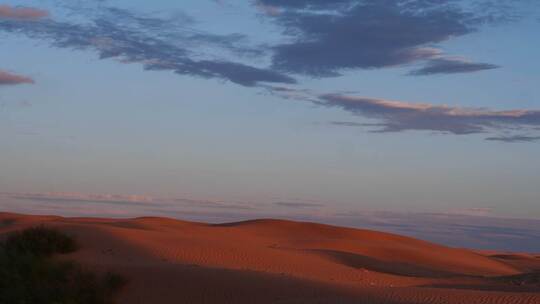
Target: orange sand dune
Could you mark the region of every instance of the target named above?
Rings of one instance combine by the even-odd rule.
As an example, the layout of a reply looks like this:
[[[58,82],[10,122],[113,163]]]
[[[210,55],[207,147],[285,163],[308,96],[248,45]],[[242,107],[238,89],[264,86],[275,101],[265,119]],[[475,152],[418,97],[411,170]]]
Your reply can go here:
[[[392,234],[309,223],[274,220],[260,220],[214,225],[159,218],[142,218],[125,220],[31,216],[0,213],[0,234],[39,224],[55,227],[76,236],[82,245],[82,249],[68,257],[99,271],[111,270],[124,275],[130,282],[118,299],[119,303],[440,303],[540,303],[540,287],[537,272],[540,268],[540,259],[532,255],[484,254],[463,249],[456,249]]]

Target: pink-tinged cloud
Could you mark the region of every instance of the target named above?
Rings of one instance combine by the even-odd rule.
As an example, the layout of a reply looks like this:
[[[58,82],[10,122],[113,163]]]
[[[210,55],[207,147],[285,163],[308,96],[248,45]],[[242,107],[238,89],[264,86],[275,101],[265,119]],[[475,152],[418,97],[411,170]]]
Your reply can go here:
[[[0,19],[4,18],[5,19],[26,20],[30,21],[37,20],[47,17],[49,14],[47,11],[39,9],[27,7],[13,7],[6,5],[0,5]]]
[[[411,130],[430,131],[457,135],[485,133],[495,135],[485,139],[490,141],[511,142],[518,143],[540,141],[540,110],[527,109],[497,110],[482,108],[464,107],[400,101],[341,94],[318,94],[313,91],[288,87],[267,85],[262,87],[270,94],[283,98],[310,102],[320,106],[340,108],[356,116],[371,120],[369,121],[331,121],[330,125],[349,127],[372,127],[371,132],[383,133],[409,131]]]
[[[28,77],[19,75],[13,74],[12,73],[0,70],[0,85],[7,85],[28,84],[33,84],[34,80]]]
[[[489,133],[495,130],[514,129],[530,129],[540,126],[540,110],[524,110],[524,109],[501,111],[479,108],[468,108],[422,103],[414,103],[373,98],[335,94],[320,95],[315,103],[329,107],[336,107],[362,117],[377,120],[377,123],[371,125],[381,127],[375,132],[397,132],[411,130],[423,130],[457,134]],[[366,123],[344,122],[337,122],[336,124],[346,126],[366,126]]]

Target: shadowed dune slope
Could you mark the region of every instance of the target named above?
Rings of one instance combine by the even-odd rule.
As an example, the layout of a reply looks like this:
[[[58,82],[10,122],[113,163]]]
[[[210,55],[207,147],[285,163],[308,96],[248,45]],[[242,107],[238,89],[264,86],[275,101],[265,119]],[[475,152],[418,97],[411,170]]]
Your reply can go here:
[[[121,303],[408,303],[540,303],[540,287],[533,284],[523,286],[515,282],[536,282],[535,269],[540,266],[540,261],[533,256],[517,256],[513,258],[496,254],[487,255],[463,249],[456,249],[397,235],[373,231],[330,226],[320,224],[267,219],[214,225],[151,217],[132,219],[66,218],[47,216],[28,216],[0,213],[0,238],[15,230],[42,224],[60,229],[75,236],[82,245],[82,249],[68,257],[100,271],[111,270],[124,275],[130,282],[117,301]]]

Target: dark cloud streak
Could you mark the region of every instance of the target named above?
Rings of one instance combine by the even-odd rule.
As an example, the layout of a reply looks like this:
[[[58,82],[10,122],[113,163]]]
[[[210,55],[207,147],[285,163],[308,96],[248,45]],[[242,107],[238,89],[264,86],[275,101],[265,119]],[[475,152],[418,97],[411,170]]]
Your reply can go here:
[[[465,10],[459,1],[419,0],[407,1],[403,0],[325,1],[298,1],[260,0],[261,4],[280,7],[284,10],[272,18],[284,28],[284,33],[294,38],[292,42],[274,46],[273,66],[278,70],[318,77],[337,76],[344,70],[357,69],[368,69],[390,67],[406,64],[421,60],[428,60],[428,66],[414,74],[443,73],[467,73],[496,67],[488,64],[437,60],[442,53],[432,46],[458,36],[462,36],[476,31],[481,24],[495,21],[494,12],[487,15],[480,11]]]
[[[540,136],[531,136],[519,135],[515,135],[513,136],[506,136],[490,137],[486,138],[486,140],[493,141],[497,141],[507,143],[526,143],[540,141]]]
[[[485,70],[489,70],[499,68],[499,66],[493,64],[483,63],[476,63],[461,59],[453,58],[438,58],[429,60],[425,66],[419,69],[411,71],[408,75],[421,76],[439,74],[467,73]]]

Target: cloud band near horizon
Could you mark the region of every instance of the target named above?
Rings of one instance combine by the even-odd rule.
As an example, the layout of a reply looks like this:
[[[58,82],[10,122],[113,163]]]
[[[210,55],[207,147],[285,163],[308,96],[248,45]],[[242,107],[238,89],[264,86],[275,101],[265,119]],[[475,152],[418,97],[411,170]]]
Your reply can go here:
[[[482,208],[474,207],[465,209],[434,212],[401,212],[357,210],[340,211],[326,208],[325,217],[313,212],[309,209],[324,206],[329,207],[333,204],[316,204],[291,202],[275,202],[270,204],[284,207],[289,209],[282,213],[263,208],[245,210],[237,205],[228,205],[219,201],[177,198],[174,202],[143,195],[129,195],[87,194],[68,192],[52,192],[50,193],[0,193],[0,212],[9,212],[39,214],[53,214],[62,216],[89,217],[120,217],[157,216],[215,223],[233,222],[258,218],[276,218],[315,222],[397,233],[452,246],[475,248],[536,252],[540,253],[539,219],[531,219],[500,217],[494,214],[492,208]],[[16,203],[10,203],[9,199],[15,199]],[[299,211],[292,214],[291,209]],[[191,208],[200,205],[199,209]],[[265,204],[257,204],[259,208]]]

